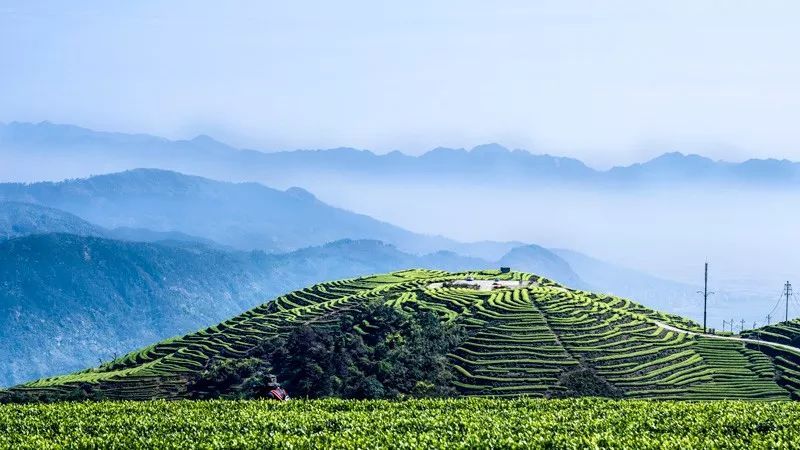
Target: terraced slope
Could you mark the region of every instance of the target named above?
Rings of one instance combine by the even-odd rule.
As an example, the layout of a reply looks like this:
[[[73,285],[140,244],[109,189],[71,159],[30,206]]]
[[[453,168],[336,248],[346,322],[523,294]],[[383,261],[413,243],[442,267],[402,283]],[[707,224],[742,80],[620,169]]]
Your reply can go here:
[[[741,342],[715,339],[665,328],[661,324],[685,330],[699,331],[698,325],[682,318],[654,311],[628,300],[565,288],[547,279],[520,272],[501,274],[495,271],[457,273],[423,270],[405,271],[320,284],[285,295],[220,324],[192,334],[162,342],[93,369],[69,375],[45,379],[15,388],[14,392],[67,395],[77,387],[110,397],[131,399],[188,397],[187,383],[215,358],[237,359],[245,357],[265,339],[286,334],[301,323],[319,327],[335,320],[336,315],[369,300],[378,300],[398,309],[432,311],[443,321],[455,322],[467,328],[467,338],[448,357],[458,378],[454,383],[460,394],[474,396],[539,396],[552,397],[581,394],[636,398],[713,399],[731,398],[773,400],[790,398],[800,386],[783,381],[785,369],[765,345],[747,349]],[[492,290],[476,290],[446,282],[472,278],[477,280],[506,279],[502,287]],[[355,325],[353,333],[370,333],[370,323]]]
[[[772,347],[755,344],[747,344],[751,348],[756,349],[768,355],[774,364],[777,382],[791,391],[800,393],[800,355],[790,351],[783,347]],[[747,330],[742,333],[743,337],[771,342],[795,347],[800,346],[800,319],[795,319],[752,330]]]
[[[778,323],[752,330],[747,330],[742,333],[746,337],[796,346],[800,345],[800,319],[792,320]]]

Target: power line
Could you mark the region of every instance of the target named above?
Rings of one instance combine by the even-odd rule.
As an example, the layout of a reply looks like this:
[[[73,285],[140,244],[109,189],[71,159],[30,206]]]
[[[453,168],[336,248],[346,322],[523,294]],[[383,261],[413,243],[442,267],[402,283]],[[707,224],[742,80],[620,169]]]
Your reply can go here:
[[[798,298],[798,294],[793,292],[792,297],[795,302],[796,313],[795,316],[800,315],[800,298]]]
[[[783,289],[779,292],[778,297],[778,299],[773,307],[767,315],[767,321],[769,326],[770,322],[770,321],[773,316],[774,318],[773,314],[777,309],[779,306],[781,301],[782,301],[784,293]]]
[[[791,284],[787,281],[784,285],[782,289],[779,293],[777,300],[775,304],[768,314],[765,316],[767,325],[771,325],[771,320],[775,317],[774,314],[782,301],[786,300],[785,315],[787,321],[788,319],[788,309],[789,295],[793,298],[798,302],[798,306],[800,306],[800,302],[797,298],[797,294],[792,293]]]

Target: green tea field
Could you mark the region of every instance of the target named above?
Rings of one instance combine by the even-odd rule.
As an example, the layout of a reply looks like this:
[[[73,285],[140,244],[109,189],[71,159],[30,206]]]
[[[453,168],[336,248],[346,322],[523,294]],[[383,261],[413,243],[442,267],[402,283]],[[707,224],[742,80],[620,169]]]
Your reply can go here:
[[[334,448],[338,449],[525,448],[579,449],[590,448],[669,449],[705,448],[744,449],[800,448],[800,404],[793,402],[708,401],[700,402],[582,399],[553,400],[535,399],[491,399],[463,398],[396,401],[305,400],[282,403],[258,400],[238,401],[191,401],[101,402],[0,406],[0,448],[27,449],[88,448],[135,449],[155,448],[192,449]]]

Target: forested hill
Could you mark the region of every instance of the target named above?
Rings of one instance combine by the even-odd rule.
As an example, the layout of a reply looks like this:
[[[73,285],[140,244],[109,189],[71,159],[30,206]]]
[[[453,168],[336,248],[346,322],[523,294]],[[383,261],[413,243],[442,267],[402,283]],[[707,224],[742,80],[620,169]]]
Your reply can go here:
[[[277,295],[329,278],[337,278],[396,270],[403,267],[436,265],[455,268],[475,265],[477,260],[452,254],[439,254],[421,257],[400,252],[394,247],[375,241],[342,241],[285,254],[266,254],[262,252],[229,252],[190,242],[141,243],[65,234],[39,234],[0,242],[0,354],[4,355],[0,368],[0,386],[6,386],[41,377],[81,369],[144,345],[178,334],[190,332],[239,313]]]
[[[105,232],[100,228],[72,214],[52,208],[22,202],[0,201],[0,241],[32,234],[53,233],[66,233],[84,236],[93,235],[101,235]]]
[[[126,242],[64,234],[44,234],[9,240],[0,244],[0,341],[0,354],[4,355],[0,370],[0,383],[6,385],[65,370],[75,370],[148,342],[162,339],[179,330],[188,331],[251,307],[266,295],[273,295],[292,285],[258,270],[261,264],[256,256],[227,254],[199,247],[180,248],[171,246]]]
[[[697,323],[652,310],[627,300],[570,289],[538,276],[519,272],[481,271],[456,273],[431,270],[407,270],[387,274],[323,283],[287,294],[207,329],[147,347],[90,370],[41,380],[11,389],[4,398],[17,401],[68,398],[118,399],[243,397],[262,396],[274,377],[296,396],[371,398],[441,395],[512,396],[599,396],[619,398],[699,399],[786,399],[798,396],[794,376],[800,369],[800,350],[782,350],[767,342],[754,345],[728,337],[700,335]]]

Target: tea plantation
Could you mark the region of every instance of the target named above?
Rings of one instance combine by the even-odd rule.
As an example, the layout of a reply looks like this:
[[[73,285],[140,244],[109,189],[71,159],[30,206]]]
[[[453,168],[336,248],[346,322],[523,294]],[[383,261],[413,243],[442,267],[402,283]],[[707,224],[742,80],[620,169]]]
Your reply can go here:
[[[476,397],[557,397],[590,396],[641,399],[713,400],[718,399],[786,400],[797,396],[800,388],[800,351],[783,350],[766,342],[756,345],[693,334],[702,331],[695,322],[652,310],[625,299],[570,289],[535,275],[517,272],[481,271],[462,273],[422,270],[406,271],[319,284],[278,298],[213,327],[153,345],[94,368],[77,373],[45,379],[13,388],[7,395],[44,399],[69,398],[76,390],[102,399],[135,400],[196,398],[199,394],[191,383],[214,362],[234,362],[249,359],[264,342],[289,335],[300,326],[320,329],[342,323],[339,318],[375,301],[401,312],[433,314],[442,323],[460,327],[462,339],[445,356],[454,378],[448,382],[457,395]],[[796,324],[783,324],[764,332],[762,337],[791,343],[798,330]],[[369,336],[377,327],[367,318],[345,330],[353,336]],[[432,403],[464,413],[473,407],[496,408],[496,403],[443,403]],[[289,408],[310,408],[326,404],[300,403]],[[142,408],[175,408],[161,403]],[[22,410],[5,410],[5,414],[23,414]],[[136,408],[129,404],[109,408]],[[217,408],[212,403],[196,408]],[[635,403],[635,409],[647,408]]]
[[[694,402],[582,399],[547,400],[539,399],[461,399],[418,399],[405,401],[301,400],[282,403],[265,400],[228,401],[222,400],[200,401],[95,402],[24,405],[0,405],[0,448],[27,449],[86,448],[131,449],[159,448],[168,449],[262,449],[266,448],[409,449],[459,448],[468,449],[505,448],[591,449],[602,448],[648,449],[765,449],[796,448],[800,447],[800,403],[727,401]]]

